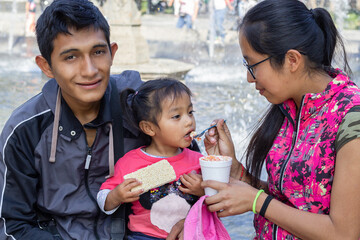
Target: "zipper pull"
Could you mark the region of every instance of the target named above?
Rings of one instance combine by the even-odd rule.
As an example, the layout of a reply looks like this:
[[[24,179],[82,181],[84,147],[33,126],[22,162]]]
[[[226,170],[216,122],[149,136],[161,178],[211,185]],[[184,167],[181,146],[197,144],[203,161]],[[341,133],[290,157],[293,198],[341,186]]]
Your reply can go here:
[[[85,169],[88,170],[90,165],[92,154],[91,156],[92,152],[91,154],[91,148],[88,148],[88,152],[86,158]]]

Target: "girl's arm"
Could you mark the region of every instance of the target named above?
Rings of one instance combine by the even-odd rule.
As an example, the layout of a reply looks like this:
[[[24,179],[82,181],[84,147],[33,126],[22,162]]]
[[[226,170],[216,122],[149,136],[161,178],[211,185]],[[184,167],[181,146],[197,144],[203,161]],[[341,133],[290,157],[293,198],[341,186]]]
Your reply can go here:
[[[318,240],[325,239],[359,239],[360,235],[360,190],[359,186],[360,178],[360,139],[355,139],[344,145],[338,152],[336,159],[335,171],[333,185],[331,193],[331,209],[329,215],[311,213],[293,208],[277,200],[273,199],[270,203],[265,214],[265,217],[282,228],[302,239],[314,239]],[[203,181],[202,187],[212,187],[220,191],[219,193],[205,200],[209,207],[211,212],[224,210],[218,214],[221,217],[239,214],[252,210],[252,205],[258,190],[243,182],[237,181],[233,181],[228,184],[210,181]],[[259,213],[267,195],[266,193],[261,193],[256,203],[256,212]]]

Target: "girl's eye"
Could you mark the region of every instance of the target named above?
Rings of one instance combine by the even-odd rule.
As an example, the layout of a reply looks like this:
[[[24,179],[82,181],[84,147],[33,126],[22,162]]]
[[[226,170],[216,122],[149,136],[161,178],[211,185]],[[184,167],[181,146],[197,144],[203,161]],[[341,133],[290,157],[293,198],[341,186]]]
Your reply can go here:
[[[192,110],[188,113],[191,115],[192,115],[196,112],[193,110]]]
[[[171,118],[176,119],[180,118],[180,115],[176,115]]]

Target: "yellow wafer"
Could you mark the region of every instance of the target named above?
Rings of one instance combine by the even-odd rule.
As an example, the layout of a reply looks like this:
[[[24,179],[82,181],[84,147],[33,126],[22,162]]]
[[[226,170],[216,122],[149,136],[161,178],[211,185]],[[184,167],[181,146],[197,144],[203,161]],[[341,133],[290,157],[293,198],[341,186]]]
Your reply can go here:
[[[134,178],[142,182],[142,185],[133,188],[131,191],[135,191],[141,189],[143,189],[145,193],[151,189],[152,189],[173,181],[176,179],[176,175],[174,170],[173,168],[167,160],[164,159],[160,161],[143,168],[140,169],[134,172],[128,174],[124,176],[124,179],[133,178]]]

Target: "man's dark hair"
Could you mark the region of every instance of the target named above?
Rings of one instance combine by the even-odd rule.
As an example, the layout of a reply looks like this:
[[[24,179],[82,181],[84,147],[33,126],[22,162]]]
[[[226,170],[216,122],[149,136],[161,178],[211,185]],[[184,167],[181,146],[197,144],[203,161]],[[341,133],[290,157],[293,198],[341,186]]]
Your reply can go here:
[[[68,28],[73,28],[79,30],[92,27],[96,30],[102,30],[110,49],[110,28],[108,23],[104,16],[94,4],[87,0],[56,0],[46,8],[37,21],[36,28],[36,33],[37,41],[41,55],[46,59],[51,67],[51,56],[53,49],[53,43],[58,34],[71,34]]]

